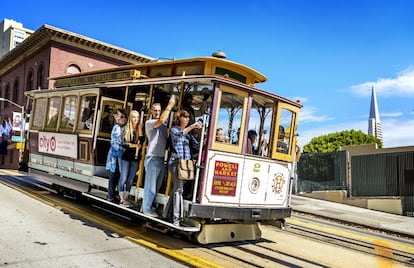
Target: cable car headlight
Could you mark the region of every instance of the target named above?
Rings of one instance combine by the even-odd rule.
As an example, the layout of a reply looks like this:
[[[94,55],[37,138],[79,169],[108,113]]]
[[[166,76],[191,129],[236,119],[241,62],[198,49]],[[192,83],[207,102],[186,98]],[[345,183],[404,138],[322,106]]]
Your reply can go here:
[[[259,178],[255,177],[253,177],[250,181],[249,185],[249,189],[251,193],[256,194],[258,191],[260,187],[260,182]]]

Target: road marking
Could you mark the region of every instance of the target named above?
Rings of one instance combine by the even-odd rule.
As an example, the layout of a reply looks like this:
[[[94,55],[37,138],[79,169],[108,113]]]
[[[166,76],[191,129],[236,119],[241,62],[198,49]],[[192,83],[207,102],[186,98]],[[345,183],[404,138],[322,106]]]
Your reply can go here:
[[[349,231],[337,229],[333,227],[330,227],[322,226],[316,223],[312,223],[303,221],[299,219],[290,218],[286,218],[286,222],[307,227],[307,228],[311,228],[324,231],[330,234],[337,235],[342,235],[343,237],[356,239],[359,240],[366,242],[372,242],[373,238],[370,236],[356,233],[356,232]],[[391,248],[398,250],[410,252],[414,252],[414,247],[398,243],[399,242],[387,242]],[[387,241],[383,240],[379,240],[377,241],[383,241],[384,243]]]
[[[160,246],[159,244],[153,243],[147,240],[130,237],[125,237],[129,240],[133,242],[144,246],[160,253],[170,256],[175,259],[180,260],[194,267],[205,268],[220,268],[224,266],[213,263],[205,259],[196,256],[184,250],[178,249],[170,249]]]
[[[51,201],[44,195],[37,196],[38,192],[34,194],[27,192],[12,185],[4,183],[0,181],[4,185],[22,193],[42,203],[49,205],[49,206],[64,212],[76,215],[83,221],[88,221],[102,228],[111,230],[115,234],[120,234],[132,242],[169,256],[172,258],[194,267],[207,268],[222,268],[223,266],[216,264],[205,259],[194,255],[193,254],[182,249],[169,248],[160,241],[155,240],[151,237],[138,233],[133,229],[115,223],[105,218],[98,215],[92,215],[79,208],[75,205],[69,202],[61,201],[57,199]],[[5,173],[12,176],[20,175],[22,174],[11,172],[4,172],[4,169],[0,174]],[[139,237],[132,237],[137,236]]]
[[[377,259],[378,267],[383,268],[381,267],[387,268],[394,267],[394,262],[392,261],[393,255],[392,250],[390,247],[389,243],[381,240],[374,240],[374,246],[375,244],[374,250],[377,255],[379,255]]]

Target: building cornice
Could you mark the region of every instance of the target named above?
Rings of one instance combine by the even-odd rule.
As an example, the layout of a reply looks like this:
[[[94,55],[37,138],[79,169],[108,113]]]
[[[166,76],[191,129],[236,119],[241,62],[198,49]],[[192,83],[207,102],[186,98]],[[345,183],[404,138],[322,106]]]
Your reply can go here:
[[[5,55],[0,60],[0,77],[13,68],[51,42],[54,42],[63,44],[80,49],[89,53],[102,55],[109,58],[118,60],[127,64],[145,63],[154,60],[154,58],[118,47],[90,38],[64,30],[48,25],[44,25],[34,32],[20,44]]]

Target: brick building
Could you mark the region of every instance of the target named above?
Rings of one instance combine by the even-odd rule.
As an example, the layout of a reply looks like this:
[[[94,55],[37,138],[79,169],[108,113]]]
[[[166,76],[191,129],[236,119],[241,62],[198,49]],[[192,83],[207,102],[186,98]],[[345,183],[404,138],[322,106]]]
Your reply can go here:
[[[153,58],[80,35],[47,25],[43,25],[42,27],[35,31],[16,47],[3,56],[0,60],[0,112],[1,122],[6,118],[12,118],[13,112],[20,112],[23,110],[18,106],[23,106],[26,113],[30,113],[31,107],[31,102],[25,97],[24,92],[29,90],[50,88],[53,87],[53,81],[49,81],[47,77],[53,77],[80,72],[84,72],[124,65],[141,63],[153,60]],[[18,168],[19,153],[16,149],[16,144],[9,139],[7,147],[7,153],[0,154],[0,168]],[[15,133],[15,135],[20,135],[20,133]]]

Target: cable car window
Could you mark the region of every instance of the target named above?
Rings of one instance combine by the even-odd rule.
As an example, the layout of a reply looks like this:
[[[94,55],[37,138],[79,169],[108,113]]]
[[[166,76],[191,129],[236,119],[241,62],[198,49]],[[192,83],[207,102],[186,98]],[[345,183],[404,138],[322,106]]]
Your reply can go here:
[[[64,99],[63,115],[61,121],[60,125],[60,129],[63,129],[72,130],[75,122],[76,110],[78,102],[78,97],[76,96],[66,96]]]
[[[38,98],[37,100],[36,98],[35,109],[31,114],[33,114],[33,122],[32,124],[34,129],[41,129],[43,125],[44,121],[46,117],[46,110],[45,108],[47,104],[46,99],[47,98]]]
[[[291,133],[292,135],[291,129],[291,125],[292,127],[294,117],[292,112],[286,109],[281,109],[280,122],[278,129],[277,148],[277,152],[285,154],[289,154],[290,144],[292,140]]]
[[[273,100],[256,94],[253,97],[252,105],[250,113],[249,126],[249,132],[252,133],[254,132],[256,134],[256,138],[252,145],[253,146],[252,153],[262,156],[269,156],[269,137],[274,136],[271,132],[272,128],[271,128],[273,112],[274,104]]]
[[[100,131],[99,135],[103,136],[110,137],[111,132],[113,127],[115,123],[115,116],[117,113],[118,109],[123,109],[123,104],[121,101],[111,100],[103,100],[101,106],[102,108],[100,124]],[[128,107],[124,109],[127,115],[129,115],[129,111],[131,110],[131,105],[128,105]]]
[[[239,145],[239,139],[240,129],[242,121],[243,108],[244,102],[244,97],[231,92],[222,92],[220,105],[216,132],[214,140],[217,142],[221,142],[235,145]]]
[[[48,108],[47,121],[47,128],[56,128],[57,126],[58,121],[59,117],[59,110],[61,102],[61,97],[51,97],[49,100]]]
[[[212,86],[205,84],[200,84],[194,83],[196,84],[185,84],[185,92],[181,103],[181,107],[189,112],[191,116],[190,124],[195,122],[198,120],[202,120],[203,116],[206,112],[208,113],[211,109],[211,104],[212,100],[211,95],[211,90]]]
[[[81,111],[78,116],[78,130],[91,130],[93,127],[94,123],[94,119],[96,100],[96,95],[85,95],[81,97],[80,110]]]

